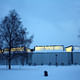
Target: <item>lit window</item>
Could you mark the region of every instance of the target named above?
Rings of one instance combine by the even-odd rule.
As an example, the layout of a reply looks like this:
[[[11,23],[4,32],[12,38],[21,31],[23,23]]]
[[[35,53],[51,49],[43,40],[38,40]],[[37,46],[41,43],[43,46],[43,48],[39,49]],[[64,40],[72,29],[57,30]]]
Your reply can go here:
[[[72,52],[72,46],[65,48],[66,52]]]

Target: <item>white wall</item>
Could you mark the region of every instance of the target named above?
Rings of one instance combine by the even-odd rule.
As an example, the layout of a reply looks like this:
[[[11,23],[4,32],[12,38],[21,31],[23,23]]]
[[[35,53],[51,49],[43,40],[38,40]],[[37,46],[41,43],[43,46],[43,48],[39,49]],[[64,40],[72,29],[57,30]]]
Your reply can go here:
[[[59,53],[61,52],[55,52],[51,53],[36,53],[32,55],[32,64],[35,65],[39,65],[43,64],[46,65],[50,64],[55,65],[57,64],[60,65],[64,64],[65,65],[71,64],[71,54],[69,53],[63,52]],[[56,55],[57,55],[57,56],[56,57]]]

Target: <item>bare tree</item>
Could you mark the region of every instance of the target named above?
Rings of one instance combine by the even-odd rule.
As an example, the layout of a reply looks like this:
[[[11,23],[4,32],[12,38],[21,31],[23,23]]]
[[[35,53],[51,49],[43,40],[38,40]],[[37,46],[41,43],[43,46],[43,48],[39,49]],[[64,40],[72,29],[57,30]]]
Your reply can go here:
[[[9,15],[4,17],[5,18],[1,21],[0,28],[0,40],[2,41],[3,45],[3,47],[8,47],[9,49],[9,54],[8,61],[9,69],[11,69],[11,48],[16,47],[25,46],[29,47],[32,42],[33,36],[28,37],[27,35],[28,35],[27,29],[23,27],[22,22],[19,16],[15,10],[11,10],[13,11],[10,11]]]
[[[2,49],[2,41],[0,37],[0,49]]]

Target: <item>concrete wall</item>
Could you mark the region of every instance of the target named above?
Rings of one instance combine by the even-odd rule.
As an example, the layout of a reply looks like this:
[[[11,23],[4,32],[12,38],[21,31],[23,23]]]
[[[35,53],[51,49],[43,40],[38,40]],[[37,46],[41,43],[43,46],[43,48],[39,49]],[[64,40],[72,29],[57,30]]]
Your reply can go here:
[[[80,64],[80,53],[78,52],[71,53],[69,52],[70,53],[66,52],[44,52],[46,53],[43,52],[39,53],[41,52],[33,53],[35,52],[31,53],[28,53],[28,55],[23,53],[21,54],[17,53],[19,54],[12,55],[13,57],[11,61],[11,64],[14,65],[28,65],[26,64],[33,65],[67,65],[73,64],[77,65],[75,64]],[[0,55],[0,65],[8,65],[8,59],[7,55],[3,54],[5,55]]]
[[[73,52],[73,64],[79,64],[80,66],[80,53],[79,52],[75,52],[74,54]]]
[[[35,65],[44,65],[42,64],[47,65],[66,65],[71,64],[71,53],[61,52],[62,53],[58,52],[53,52],[55,53],[36,53],[32,55],[32,64]]]

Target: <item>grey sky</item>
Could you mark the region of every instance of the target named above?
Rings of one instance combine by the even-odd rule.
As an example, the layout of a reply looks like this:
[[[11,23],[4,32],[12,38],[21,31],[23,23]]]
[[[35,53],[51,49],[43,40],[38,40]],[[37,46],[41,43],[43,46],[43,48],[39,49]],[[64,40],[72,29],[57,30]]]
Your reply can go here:
[[[29,32],[34,35],[34,41],[32,45],[30,46],[32,47],[38,45],[56,45],[54,44],[61,45],[66,45],[64,46],[71,45],[79,45],[80,41],[80,39],[78,39],[77,35],[79,34],[80,30],[80,23],[79,25],[80,19],[80,0],[0,0],[0,17],[1,19],[6,15],[9,13],[7,12],[13,9],[16,9],[22,19],[23,23],[24,26],[27,27]]]

